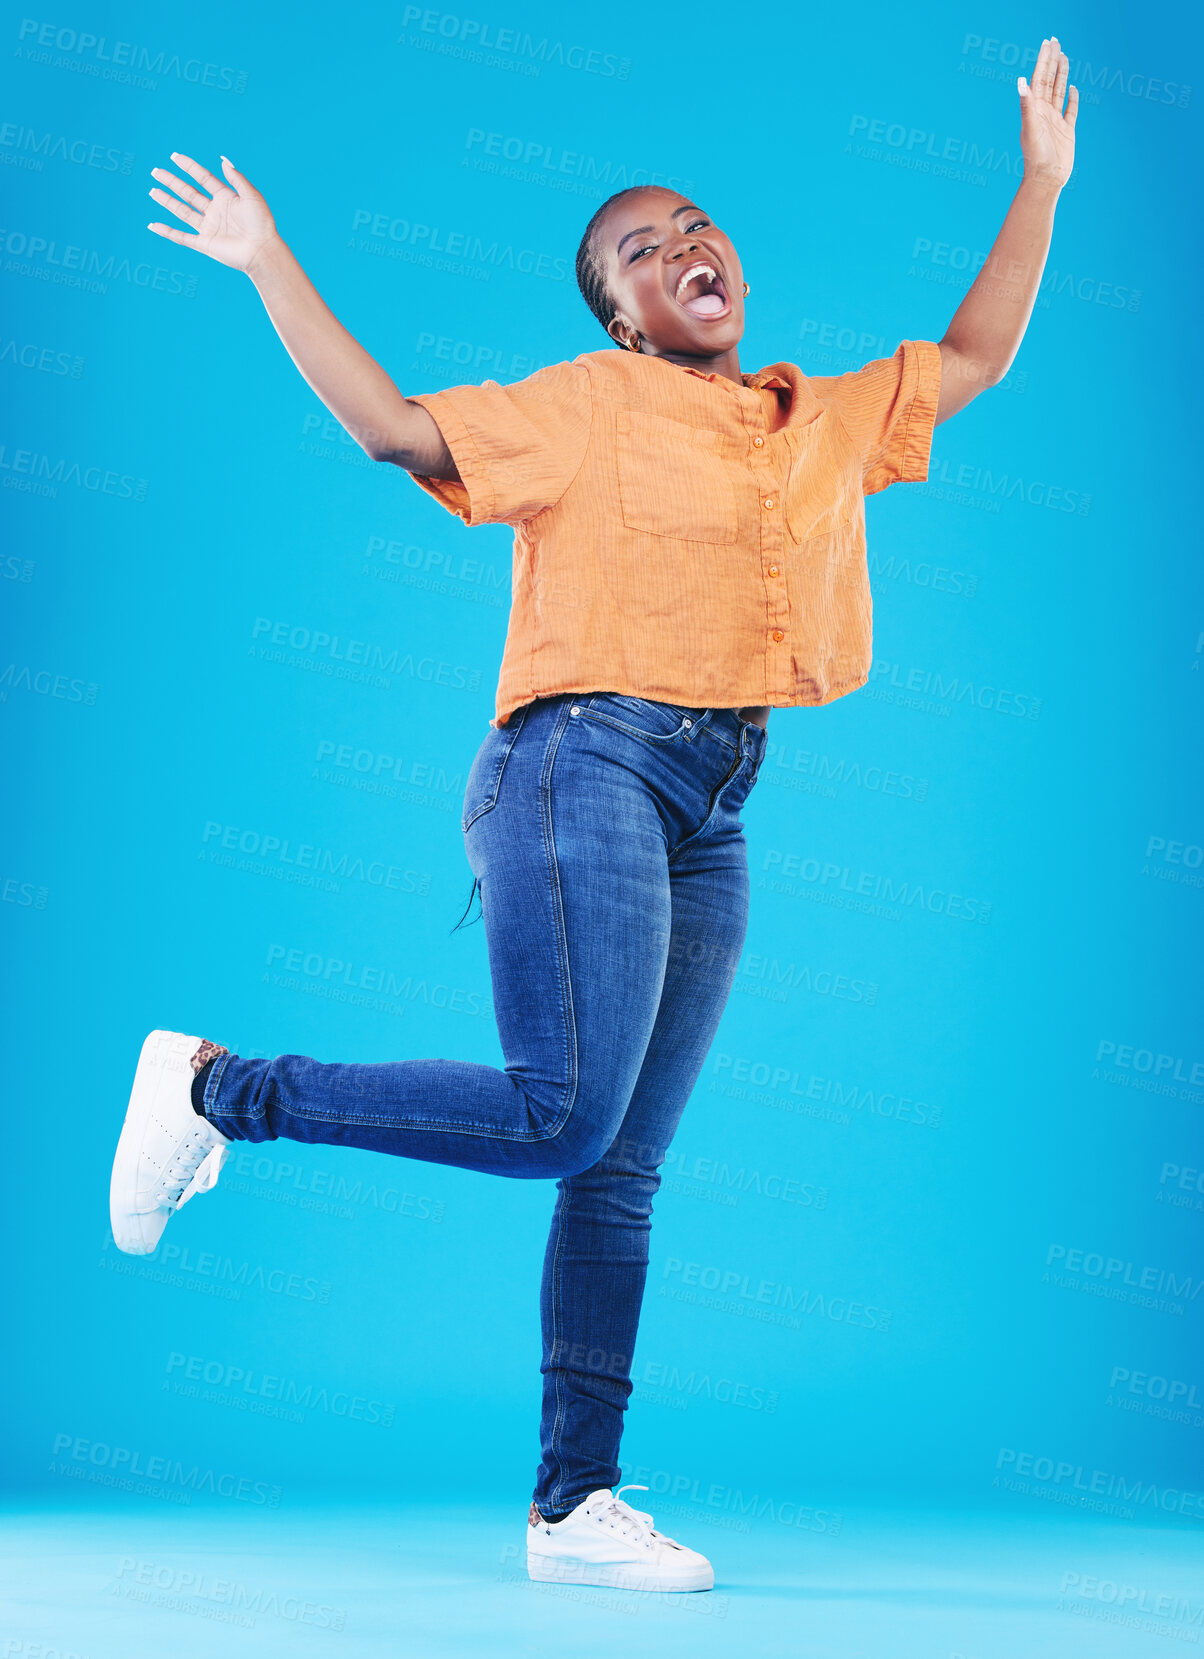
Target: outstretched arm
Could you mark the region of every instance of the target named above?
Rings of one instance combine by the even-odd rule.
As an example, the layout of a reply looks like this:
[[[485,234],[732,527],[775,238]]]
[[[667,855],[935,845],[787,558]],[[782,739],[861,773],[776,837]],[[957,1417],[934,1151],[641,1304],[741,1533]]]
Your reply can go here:
[[[1021,146],[1024,162],[1023,178],[989,256],[940,341],[942,376],[935,422],[939,424],[964,407],[981,391],[1002,379],[1012,364],[1030,318],[1049,248],[1057,200],[1073,166],[1078,89],[1071,85],[1067,94],[1069,63],[1056,37],[1043,41],[1029,85],[1023,76],[1017,81],[1021,104]]]
[[[196,233],[190,234],[159,222],[147,227],[169,240],[191,248],[250,276],[287,351],[310,387],[372,459],[391,462],[421,475],[456,481],[460,477],[438,426],[427,410],[405,398],[385,371],[334,317],[280,235],[264,197],[223,157],[224,183],[187,155],[173,153],[173,159],[203,190],[162,168],[152,169],[152,175],[176,193],[152,187],[150,195]]]

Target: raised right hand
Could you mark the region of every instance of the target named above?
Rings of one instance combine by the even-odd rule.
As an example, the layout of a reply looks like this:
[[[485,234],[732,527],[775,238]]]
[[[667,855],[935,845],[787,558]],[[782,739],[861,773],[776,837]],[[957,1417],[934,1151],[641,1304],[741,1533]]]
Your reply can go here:
[[[170,186],[176,197],[164,189],[150,188],[149,195],[197,233],[193,235],[160,222],[148,224],[150,230],[174,242],[192,248],[233,269],[248,272],[257,256],[278,235],[274,219],[263,197],[225,156],[221,160],[227,184],[189,157],[173,151],[171,158],[211,194],[206,195],[166,169],[152,168],[152,176]]]

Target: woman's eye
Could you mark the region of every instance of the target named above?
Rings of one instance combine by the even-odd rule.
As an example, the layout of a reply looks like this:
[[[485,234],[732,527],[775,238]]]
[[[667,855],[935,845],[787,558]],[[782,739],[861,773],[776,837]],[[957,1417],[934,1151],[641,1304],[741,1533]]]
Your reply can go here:
[[[655,250],[656,244],[650,244],[637,250],[632,254],[630,262],[634,263],[647,252]],[[709,225],[709,221],[704,218],[690,224],[686,229],[691,230],[705,228]]]

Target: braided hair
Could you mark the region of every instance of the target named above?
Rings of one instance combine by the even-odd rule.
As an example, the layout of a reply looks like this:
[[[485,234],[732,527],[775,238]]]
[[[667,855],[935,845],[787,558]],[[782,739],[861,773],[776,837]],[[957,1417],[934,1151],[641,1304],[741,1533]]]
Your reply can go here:
[[[626,197],[656,187],[632,186],[617,192],[604,201],[594,213],[586,227],[576,257],[576,278],[582,297],[609,337],[609,325],[617,313],[607,287],[604,263],[597,246],[598,234],[602,221],[612,206]]]

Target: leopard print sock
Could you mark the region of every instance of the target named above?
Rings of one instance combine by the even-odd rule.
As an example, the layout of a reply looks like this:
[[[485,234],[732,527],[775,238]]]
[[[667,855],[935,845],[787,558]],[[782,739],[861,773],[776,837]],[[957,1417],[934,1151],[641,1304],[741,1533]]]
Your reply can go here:
[[[190,1088],[190,1099],[194,1112],[200,1117],[204,1118],[204,1097],[210,1071],[217,1058],[230,1053],[227,1047],[204,1040],[191,1058],[190,1064],[194,1075]]]
[[[190,1064],[194,1074],[199,1073],[208,1062],[222,1055],[230,1052],[227,1046],[215,1044],[205,1039],[191,1058]]]

